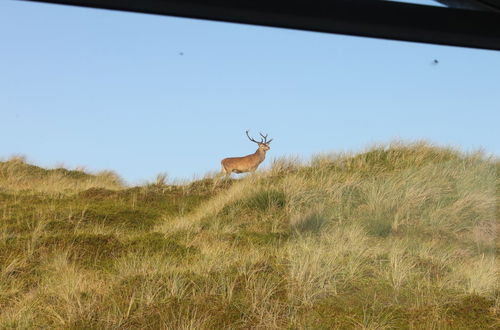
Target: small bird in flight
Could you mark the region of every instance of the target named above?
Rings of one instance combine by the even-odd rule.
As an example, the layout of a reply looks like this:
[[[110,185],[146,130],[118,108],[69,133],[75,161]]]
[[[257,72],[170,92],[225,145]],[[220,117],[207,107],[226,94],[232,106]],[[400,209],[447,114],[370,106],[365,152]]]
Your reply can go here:
[[[436,59],[435,58],[432,62],[433,65],[435,65],[439,64],[439,61]]]

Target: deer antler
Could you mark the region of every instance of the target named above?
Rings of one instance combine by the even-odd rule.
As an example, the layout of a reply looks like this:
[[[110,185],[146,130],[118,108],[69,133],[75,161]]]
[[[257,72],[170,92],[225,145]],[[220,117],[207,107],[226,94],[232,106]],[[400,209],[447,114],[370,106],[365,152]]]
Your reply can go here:
[[[267,139],[268,134],[264,135],[261,133],[259,133],[261,137],[261,141],[259,142],[250,137],[248,133],[249,133],[249,130],[246,130],[246,134],[249,139],[253,142],[259,144],[268,144],[274,139],[270,139],[268,142]]]
[[[267,139],[268,134],[264,135],[261,133],[259,133],[262,138],[263,138],[263,142],[260,143],[268,144],[274,139],[270,139],[268,142]]]
[[[250,137],[248,133],[249,133],[249,130],[246,130],[246,134],[247,136],[250,140],[251,141],[258,144],[261,143],[263,143],[261,142],[263,141],[259,142]]]

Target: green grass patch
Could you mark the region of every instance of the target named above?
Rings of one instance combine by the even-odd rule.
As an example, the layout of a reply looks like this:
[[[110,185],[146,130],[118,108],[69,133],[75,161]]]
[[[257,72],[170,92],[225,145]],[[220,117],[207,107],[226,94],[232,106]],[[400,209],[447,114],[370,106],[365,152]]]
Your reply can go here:
[[[239,180],[202,179],[182,185],[168,185],[165,176],[159,176],[156,183],[126,188],[112,172],[94,173],[64,169],[43,169],[16,158],[0,164],[0,328],[135,328],[212,329],[480,329],[497,328],[500,321],[497,249],[500,162],[496,159],[420,143],[409,144],[395,143],[385,146],[377,146],[360,153],[318,156],[308,165],[291,159],[277,160],[270,171],[257,173]]]

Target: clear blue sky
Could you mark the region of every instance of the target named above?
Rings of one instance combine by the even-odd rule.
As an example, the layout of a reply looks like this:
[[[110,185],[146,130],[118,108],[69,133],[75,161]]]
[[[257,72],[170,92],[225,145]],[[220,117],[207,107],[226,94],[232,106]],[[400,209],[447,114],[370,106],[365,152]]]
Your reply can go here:
[[[265,164],[282,155],[298,155],[305,159],[316,153],[334,151],[359,150],[371,144],[396,139],[427,139],[438,144],[457,146],[469,151],[481,147],[488,152],[500,155],[500,52],[392,41],[243,25],[16,1],[0,1],[0,157],[6,158],[13,154],[23,154],[34,163],[45,166],[63,163],[72,168],[82,164],[91,170],[114,169],[131,184],[153,179],[159,172],[167,172],[171,178],[188,178],[219,169],[220,158],[249,154],[256,148],[244,135],[245,130],[268,132],[274,139]]]

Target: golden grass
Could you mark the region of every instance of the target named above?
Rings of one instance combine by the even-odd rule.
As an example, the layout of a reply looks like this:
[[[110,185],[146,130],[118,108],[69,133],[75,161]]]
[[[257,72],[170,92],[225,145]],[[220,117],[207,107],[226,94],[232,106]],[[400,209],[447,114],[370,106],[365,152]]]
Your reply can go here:
[[[25,157],[15,156],[6,161],[0,163],[0,192],[4,191],[50,193],[72,193],[98,187],[113,190],[124,188],[123,180],[115,173],[107,170],[98,172],[94,174],[87,173],[82,170],[70,170],[60,167],[50,170],[46,170],[34,165],[27,164]]]
[[[125,188],[114,175],[106,178],[75,171],[47,171],[15,159],[0,164],[0,328],[279,329],[331,328],[336,329],[463,329],[494,328],[500,325],[500,294],[497,252],[498,240],[499,162],[480,153],[468,154],[423,143],[398,143],[376,146],[356,154],[317,155],[308,163],[293,157],[275,160],[270,169],[238,180],[221,180],[212,176],[180,186],[167,185],[167,175],[159,175],[155,183],[141,187]]]

